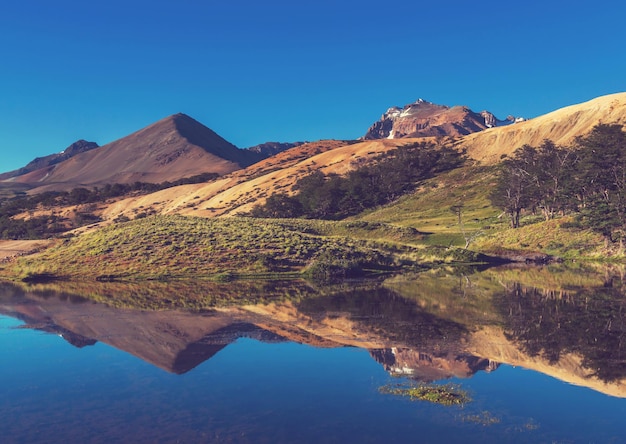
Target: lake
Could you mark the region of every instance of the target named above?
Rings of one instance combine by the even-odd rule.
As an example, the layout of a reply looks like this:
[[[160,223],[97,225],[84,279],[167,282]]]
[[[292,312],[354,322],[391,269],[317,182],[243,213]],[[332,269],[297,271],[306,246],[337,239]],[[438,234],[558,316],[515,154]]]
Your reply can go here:
[[[619,443],[626,442],[626,286],[620,269],[500,268],[477,272],[459,269],[327,285],[293,282],[93,284],[65,283],[30,285],[0,284],[0,434],[2,443],[160,443],[384,443],[396,441],[430,443]],[[429,401],[403,396],[407,389],[424,388],[467,397],[462,404],[446,405],[439,398]]]

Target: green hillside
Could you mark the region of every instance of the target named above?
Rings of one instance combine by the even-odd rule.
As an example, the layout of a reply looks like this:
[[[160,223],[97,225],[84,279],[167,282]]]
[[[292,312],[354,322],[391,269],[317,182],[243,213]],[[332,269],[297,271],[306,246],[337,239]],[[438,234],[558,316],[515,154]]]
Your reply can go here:
[[[22,258],[5,269],[3,273],[27,279],[58,278],[116,280],[191,278],[207,278],[228,279],[234,277],[300,275],[304,273],[316,278],[359,276],[368,271],[385,271],[415,268],[425,263],[478,260],[473,254],[456,249],[435,249],[416,246],[422,236],[415,230],[378,223],[256,219],[252,218],[227,218],[211,219],[176,216],[154,216],[107,227],[68,239],[61,240],[54,246],[36,255]]]

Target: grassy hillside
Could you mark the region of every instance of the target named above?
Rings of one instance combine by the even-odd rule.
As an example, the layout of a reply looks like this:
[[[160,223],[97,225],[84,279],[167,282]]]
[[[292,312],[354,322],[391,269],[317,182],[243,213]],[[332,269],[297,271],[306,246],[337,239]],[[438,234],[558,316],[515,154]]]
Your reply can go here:
[[[444,173],[426,182],[421,189],[390,204],[362,214],[354,219],[416,229],[424,235],[418,243],[425,246],[449,246],[464,247],[466,238],[472,238],[469,249],[489,255],[500,256],[518,260],[538,254],[545,254],[571,260],[620,260],[625,256],[618,244],[607,245],[603,237],[590,229],[577,227],[572,216],[562,217],[547,221],[536,215],[525,213],[521,220],[521,228],[510,229],[508,217],[490,203],[488,196],[495,182],[496,168],[491,166],[468,166]],[[457,215],[451,209],[454,205],[463,205],[460,225]]]
[[[155,216],[112,225],[56,242],[55,246],[38,254],[20,258],[0,269],[0,275],[14,279],[45,276],[93,280],[125,280],[199,278],[226,279],[255,276],[268,277],[299,276],[303,273],[323,278],[360,275],[367,270],[402,270],[422,268],[440,264],[476,262],[481,259],[479,254],[463,250],[467,240],[471,239],[469,250],[490,255],[521,259],[540,253],[571,259],[604,259],[610,254],[620,259],[623,255],[606,249],[602,237],[588,230],[567,227],[571,217],[542,223],[537,216],[525,215],[520,229],[509,229],[507,218],[500,218],[501,211],[491,205],[488,196],[495,179],[495,168],[488,166],[466,166],[439,175],[426,181],[420,189],[390,204],[342,221],[328,221],[299,219],[207,218],[180,216]],[[462,205],[460,224],[459,215],[450,209]]]
[[[480,231],[487,232],[504,226],[505,221],[498,218],[501,211],[493,207],[488,199],[488,194],[495,178],[495,167],[468,166],[447,172],[425,182],[424,186],[415,192],[400,199],[393,203],[366,213],[360,216],[364,221],[377,221],[416,229],[425,234],[423,243],[429,245],[464,246],[465,241],[462,231],[464,230],[468,236]],[[463,227],[459,224],[458,216],[450,208],[456,205],[462,205],[461,220]]]
[[[49,276],[76,279],[125,280],[194,278],[229,279],[235,277],[259,276],[263,277],[296,276],[306,273],[319,277],[359,275],[368,270],[402,270],[422,268],[440,264],[476,262],[482,258],[477,254],[463,249],[467,238],[473,237],[469,250],[487,254],[514,257],[543,253],[573,259],[607,257],[601,236],[586,230],[562,227],[569,219],[537,222],[537,217],[531,215],[521,219],[525,225],[518,229],[509,229],[507,220],[498,217],[501,212],[490,204],[488,197],[495,175],[494,167],[468,166],[445,173],[427,181],[419,190],[392,203],[344,221],[328,221],[299,219],[207,218],[180,216],[154,216],[109,226],[68,239],[58,240],[54,247],[35,255],[20,258],[0,271],[5,277],[18,278]],[[462,204],[461,221],[450,208]]]
[[[306,273],[318,277],[359,275],[368,270],[392,270],[415,267],[426,262],[464,261],[477,259],[470,254],[455,250],[419,248],[411,245],[417,243],[421,236],[417,231],[378,223],[354,222],[337,223],[299,220],[260,220],[249,218],[227,218],[211,219],[176,216],[156,216],[110,226],[69,239],[61,240],[55,246],[36,255],[21,258],[2,271],[6,274],[23,278],[61,277],[79,279],[156,279],[209,277],[225,279],[235,276],[263,276]]]

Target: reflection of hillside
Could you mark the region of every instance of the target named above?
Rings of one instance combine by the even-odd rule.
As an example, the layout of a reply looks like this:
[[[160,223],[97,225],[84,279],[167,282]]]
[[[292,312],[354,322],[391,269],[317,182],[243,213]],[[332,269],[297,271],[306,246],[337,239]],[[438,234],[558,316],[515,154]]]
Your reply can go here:
[[[152,310],[171,309],[184,309],[197,310],[208,309],[218,306],[240,305],[248,303],[257,303],[288,299],[295,300],[318,293],[307,281],[295,280],[281,282],[273,281],[252,281],[220,282],[201,280],[194,281],[176,280],[169,282],[156,281],[134,282],[100,282],[60,281],[41,284],[17,285],[0,283],[0,291],[6,294],[21,292],[34,295],[38,298],[53,297],[84,299],[114,307]]]
[[[588,264],[575,268],[571,268],[563,265],[555,264],[556,265],[537,267],[527,267],[516,265],[498,267],[487,270],[483,274],[485,279],[490,279],[502,285],[509,283],[517,283],[526,286],[530,286],[537,287],[552,291],[559,291],[580,288],[591,288],[603,286],[607,277],[613,275],[613,270],[611,267]]]
[[[399,296],[394,292],[385,288],[379,288],[372,290],[358,290],[347,293],[302,300],[297,305],[298,311],[309,316],[312,321],[320,322],[329,318],[349,318],[360,333],[365,334],[375,335],[389,343],[400,344],[411,347],[439,347],[450,346],[454,347],[460,342],[466,331],[462,325],[436,316],[421,309],[418,305],[411,301]]]
[[[497,267],[472,275],[447,275],[442,272],[397,277],[385,283],[385,287],[392,288],[430,313],[459,322],[470,330],[465,349],[468,353],[499,362],[533,369],[571,383],[586,386],[614,396],[626,397],[626,352],[625,348],[626,328],[626,283],[623,270],[617,267],[588,267],[573,270],[563,266],[550,267]]]
[[[545,276],[543,283],[559,282],[559,289],[529,287],[508,279],[513,276],[528,280],[519,270],[493,270],[473,275],[436,273],[392,278],[382,285],[347,283],[328,289],[317,289],[305,283],[245,283],[241,285],[206,283],[197,285],[148,283],[144,289],[132,285],[122,291],[129,298],[158,299],[158,307],[166,301],[199,300],[206,297],[205,291],[212,291],[211,300],[221,302],[198,312],[174,310],[152,311],[115,308],[54,291],[52,287],[35,287],[29,291],[8,284],[0,286],[0,312],[22,319],[31,327],[59,334],[75,345],[82,346],[101,341],[123,350],[170,372],[185,373],[242,336],[265,341],[288,340],[320,347],[346,346],[364,348],[390,373],[427,381],[456,377],[468,377],[479,371],[491,371],[503,363],[534,369],[568,382],[586,386],[611,395],[626,397],[626,368],[622,343],[626,328],[624,293],[621,279],[585,277],[586,282],[601,282],[606,286],[580,287],[566,283],[562,276]],[[119,284],[107,283],[99,287],[105,292],[91,297],[96,300],[118,297]]]
[[[626,300],[623,289],[618,287],[573,288],[568,291],[554,291],[532,287],[525,287],[520,284],[508,284],[504,295],[497,299],[499,308],[504,315],[506,337],[520,345],[527,354],[532,357],[540,356],[552,364],[558,363],[563,355],[575,354],[581,357],[581,365],[589,370],[589,374],[604,381],[611,381],[626,378]]]
[[[479,273],[465,273],[455,269],[454,273],[441,270],[435,270],[423,273],[400,275],[386,281],[383,285],[419,306],[422,310],[471,328],[476,325],[500,323],[500,314],[493,310],[492,297],[503,289],[500,283],[490,277],[487,272]]]
[[[0,309],[3,313],[23,319],[29,326],[56,333],[64,332],[64,337],[81,337],[88,341],[101,341],[132,354],[170,372],[184,373],[212,356],[228,344],[243,336],[265,341],[289,340],[322,347],[356,346],[374,349],[420,347],[442,362],[449,356],[453,361],[464,329],[459,325],[424,312],[417,306],[387,289],[363,290],[305,299],[295,303],[291,301],[224,307],[198,313],[178,311],[142,311],[114,308],[61,294],[56,296],[52,290],[34,291],[24,294],[17,287],[5,287],[5,297],[0,298]]]

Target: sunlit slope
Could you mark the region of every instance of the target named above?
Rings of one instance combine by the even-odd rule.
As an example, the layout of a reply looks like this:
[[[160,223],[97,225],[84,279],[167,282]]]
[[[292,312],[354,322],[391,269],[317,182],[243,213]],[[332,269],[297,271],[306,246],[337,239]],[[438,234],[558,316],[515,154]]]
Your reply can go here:
[[[254,205],[264,202],[269,195],[278,192],[292,192],[292,187],[297,180],[317,170],[326,173],[344,174],[381,153],[412,142],[418,139],[400,139],[396,140],[375,140],[349,144],[345,142],[331,141],[319,142],[315,145],[309,144],[291,149],[228,176],[206,184],[188,185],[168,189],[146,196],[128,199],[117,203],[109,208],[104,215],[108,220],[123,214],[131,218],[139,211],[150,209],[162,214],[178,214],[210,217],[241,214],[251,210]]]
[[[264,202],[267,197],[276,192],[292,193],[292,186],[300,178],[316,170],[326,173],[344,174],[382,153],[402,145],[421,140],[435,139],[410,139],[374,140],[351,144],[338,141],[323,141],[294,148],[212,183],[174,188],[151,195],[118,203],[104,215],[109,218],[124,214],[131,218],[140,209],[151,208],[156,212],[165,214],[174,213],[211,217],[245,213],[255,205]],[[626,92],[597,98],[588,102],[566,107],[537,118],[505,127],[494,128],[472,134],[456,140],[456,145],[467,150],[468,157],[482,164],[490,165],[498,162],[504,154],[510,154],[519,147],[525,144],[537,146],[548,138],[559,144],[566,144],[587,133],[598,123],[615,123],[626,124]],[[474,180],[482,184],[482,176],[475,179],[463,179],[466,184]],[[440,211],[447,211],[448,201],[443,201]],[[462,195],[454,200],[463,201]]]
[[[539,146],[545,139],[549,139],[558,144],[569,144],[578,136],[585,135],[595,126],[601,123],[610,124],[626,124],[626,93],[619,93],[611,95],[602,96],[583,103],[565,107],[539,117],[504,127],[493,128],[466,136],[458,143],[467,149],[470,157],[483,163],[489,164],[498,163],[502,155],[509,154],[522,145]]]

